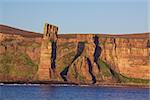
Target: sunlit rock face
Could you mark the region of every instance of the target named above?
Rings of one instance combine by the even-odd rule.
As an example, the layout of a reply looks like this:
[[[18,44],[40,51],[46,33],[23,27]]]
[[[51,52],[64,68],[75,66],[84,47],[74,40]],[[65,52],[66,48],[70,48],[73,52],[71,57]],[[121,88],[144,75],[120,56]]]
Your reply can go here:
[[[80,82],[88,82],[92,83],[90,82],[96,83],[97,79],[98,81],[99,79],[96,75],[100,74],[100,70],[98,69],[98,65],[95,63],[94,58],[95,49],[96,47],[94,43],[94,35],[88,35],[88,36],[84,38],[89,41],[80,42],[79,41],[77,50],[76,55],[73,60],[70,66],[68,67],[70,68],[68,76],[71,79],[69,80],[74,80]]]
[[[127,37],[129,38],[102,38],[99,40],[103,42],[101,43],[102,51],[102,56],[101,56],[106,62],[110,64],[113,69],[120,73],[129,77],[132,77],[145,79],[149,79],[149,74],[148,74],[150,70],[149,57],[149,49],[147,43],[148,45],[148,39],[139,39],[133,38]]]
[[[38,76],[38,80],[42,81],[46,81],[51,79],[51,77],[55,76],[53,75],[53,71],[56,71],[52,69],[53,65],[52,64],[53,60],[53,56],[52,58],[53,54],[53,45],[57,40],[57,35],[58,27],[54,26],[55,25],[45,24],[44,30],[44,34],[42,43],[41,50],[40,62],[38,71],[37,76]]]
[[[37,35],[37,33],[30,32],[17,29],[1,25],[0,26],[0,81],[26,81],[33,80],[37,70],[37,66],[39,62],[40,56],[40,50],[42,38],[42,35]]]
[[[19,31],[16,29],[15,31],[10,28],[8,28],[6,32],[3,25],[3,30],[0,30],[0,73],[0,80],[26,80],[54,81],[64,81],[82,83],[90,83],[113,82],[117,82],[116,79],[117,75],[121,75],[130,78],[145,79],[149,79],[150,65],[149,57],[150,55],[150,44],[148,39],[149,33],[138,34],[124,35],[115,35],[93,34],[57,34],[58,27],[49,24],[45,24],[44,34],[40,35],[32,32]],[[1,70],[6,67],[6,69],[15,68],[10,70]],[[23,69],[25,73],[23,75],[18,72],[22,72]],[[12,61],[7,59],[7,57],[12,59]],[[15,59],[14,55],[15,56],[20,59]],[[9,65],[14,65],[13,67],[9,67]],[[29,76],[27,72],[31,72]],[[22,62],[20,63],[13,63],[15,62]]]

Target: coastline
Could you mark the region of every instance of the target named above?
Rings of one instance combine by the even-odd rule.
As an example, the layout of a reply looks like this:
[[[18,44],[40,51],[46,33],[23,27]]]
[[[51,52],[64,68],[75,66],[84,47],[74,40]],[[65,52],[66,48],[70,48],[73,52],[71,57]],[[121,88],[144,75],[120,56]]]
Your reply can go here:
[[[37,85],[41,86],[45,85],[56,86],[74,86],[89,87],[105,87],[120,88],[146,88],[150,89],[150,84],[142,84],[128,83],[98,83],[94,84],[84,83],[79,83],[69,82],[55,81],[31,81],[27,82],[21,81],[18,81],[14,82],[0,82],[0,86],[7,85]]]

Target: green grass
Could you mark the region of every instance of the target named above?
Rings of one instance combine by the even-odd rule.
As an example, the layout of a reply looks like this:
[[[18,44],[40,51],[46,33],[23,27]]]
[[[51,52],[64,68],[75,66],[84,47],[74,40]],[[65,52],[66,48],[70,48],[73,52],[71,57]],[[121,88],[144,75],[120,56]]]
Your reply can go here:
[[[61,72],[65,67],[70,65],[75,55],[75,52],[72,52],[68,53],[69,54],[62,56],[64,57],[58,58],[56,60],[56,64],[57,68],[56,66],[58,72]]]
[[[72,61],[75,56],[76,52],[74,51],[70,51],[75,48],[75,43],[72,42],[68,43],[70,42],[66,43],[65,43],[58,45],[58,54],[56,58],[56,63],[57,69],[60,73],[62,71],[64,67],[70,65]],[[59,52],[64,50],[65,49],[68,48],[69,49],[68,53],[64,55],[61,57],[59,56]],[[64,53],[66,53],[65,50]]]
[[[14,78],[20,77],[18,78],[23,78],[27,79],[28,78],[32,78],[36,72],[38,68],[38,65],[34,63],[28,55],[24,53],[19,52],[15,52],[9,53],[11,52],[6,52],[0,55],[0,73],[1,73],[6,76],[11,77],[16,77]]]
[[[102,69],[102,75],[103,73],[104,77],[111,77],[112,76],[110,71],[109,66],[107,63],[100,59],[99,58],[98,64],[99,64],[101,71]]]
[[[123,83],[134,83],[149,84],[150,82],[150,80],[146,79],[133,78],[125,76],[121,74],[116,72],[113,70],[113,75],[111,72],[108,64],[102,60],[100,59],[99,58],[98,64],[99,64],[102,71],[102,74],[106,77],[108,77],[113,76],[118,82]]]
[[[82,82],[86,81],[84,76],[80,75],[82,74],[77,73],[77,79]]]
[[[135,78],[127,77],[121,74],[115,73],[118,75],[119,79],[121,82],[122,83],[140,83],[149,84],[150,82],[150,80],[146,79]]]

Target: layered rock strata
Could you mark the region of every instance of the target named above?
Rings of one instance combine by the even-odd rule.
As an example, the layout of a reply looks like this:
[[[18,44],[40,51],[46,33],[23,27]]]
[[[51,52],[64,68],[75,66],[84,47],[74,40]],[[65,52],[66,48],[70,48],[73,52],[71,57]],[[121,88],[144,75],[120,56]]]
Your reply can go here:
[[[72,82],[83,83],[116,82],[128,82],[132,81],[137,82],[143,82],[143,80],[150,80],[150,65],[149,61],[150,51],[150,46],[149,33],[138,34],[124,35],[115,35],[93,34],[58,34],[57,36],[58,27],[49,24],[45,24],[44,32],[44,36],[31,32],[14,29],[9,27],[1,26],[0,27],[0,80],[13,80],[11,81],[20,80],[29,80],[52,81],[67,81]]]
[[[56,53],[52,51],[55,50],[54,45],[55,47],[54,43],[55,44],[57,40],[57,35],[58,27],[54,26],[55,25],[45,24],[44,31],[43,42],[42,40],[41,51],[40,62],[37,74],[38,78],[38,80],[43,81],[47,81],[51,79],[54,67],[55,67],[54,56],[56,56],[52,54]]]

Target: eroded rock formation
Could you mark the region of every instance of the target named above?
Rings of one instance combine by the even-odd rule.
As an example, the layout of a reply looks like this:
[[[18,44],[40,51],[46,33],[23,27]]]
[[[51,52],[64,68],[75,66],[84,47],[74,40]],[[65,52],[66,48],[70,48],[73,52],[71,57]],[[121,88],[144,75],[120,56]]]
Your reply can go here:
[[[55,72],[55,67],[56,51],[56,47],[57,35],[58,27],[54,26],[55,25],[45,24],[44,31],[43,42],[42,40],[41,51],[40,62],[38,71],[37,76],[38,76],[38,80],[43,81],[45,81],[50,80],[53,75],[54,72],[55,74],[54,70]]]
[[[138,34],[124,35],[115,35],[93,34],[58,34],[57,36],[58,27],[49,24],[45,24],[44,33],[43,38],[41,34],[37,35],[36,33],[15,29],[8,27],[4,26],[0,26],[0,73],[0,80],[3,81],[28,80],[55,81],[64,81],[82,83],[89,83],[112,82],[138,82],[136,83],[145,82],[149,82],[150,78],[149,74],[150,70],[150,65],[149,61],[150,51],[149,33]],[[18,72],[25,72],[22,74]]]

